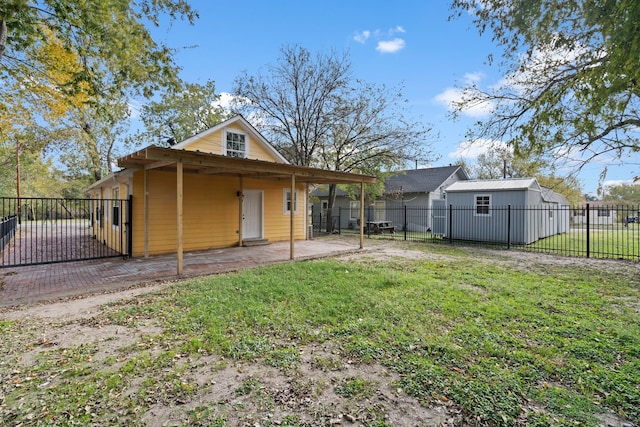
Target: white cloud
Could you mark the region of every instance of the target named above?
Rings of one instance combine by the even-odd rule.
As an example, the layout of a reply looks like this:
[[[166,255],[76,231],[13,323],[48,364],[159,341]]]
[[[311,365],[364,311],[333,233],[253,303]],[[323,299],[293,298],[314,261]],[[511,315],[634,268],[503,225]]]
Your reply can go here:
[[[215,102],[214,103],[215,106],[219,106],[221,107],[226,111],[230,111],[232,110],[232,106],[235,96],[229,93],[225,92],[221,92],[219,95],[219,99]]]
[[[474,141],[466,141],[462,142],[457,146],[455,151],[448,154],[448,157],[454,159],[463,159],[475,161],[479,155],[486,153],[488,150],[498,148],[512,150],[505,142],[497,140],[487,139],[482,139]]]
[[[405,40],[400,38],[395,39],[386,41],[379,41],[377,45],[376,50],[382,53],[395,53],[399,51],[405,47]]]
[[[459,88],[450,87],[434,97],[435,102],[445,106],[448,110],[452,111],[458,108],[465,99],[466,94],[464,90]],[[495,106],[492,102],[484,100],[478,100],[477,102],[467,103],[460,112],[462,114],[469,117],[478,118],[486,117],[491,114]]]
[[[371,35],[371,33],[368,29],[363,31],[359,32],[352,38],[357,42],[363,44],[366,42]]]
[[[479,82],[485,77],[484,73],[480,72],[476,72],[474,73],[466,73],[464,76],[464,81],[466,85],[471,85],[475,84]]]
[[[617,186],[624,185],[633,185],[634,181],[630,179],[631,180],[608,180],[603,183],[603,187],[607,188],[605,189],[610,189]]]
[[[380,29],[359,31],[353,36],[353,40],[361,44],[365,44],[370,39],[377,40],[376,49],[378,52],[385,53],[395,53],[401,50],[405,47],[406,43],[404,39],[399,37],[392,38],[397,34],[403,34],[407,32],[403,26],[399,25],[382,32]]]

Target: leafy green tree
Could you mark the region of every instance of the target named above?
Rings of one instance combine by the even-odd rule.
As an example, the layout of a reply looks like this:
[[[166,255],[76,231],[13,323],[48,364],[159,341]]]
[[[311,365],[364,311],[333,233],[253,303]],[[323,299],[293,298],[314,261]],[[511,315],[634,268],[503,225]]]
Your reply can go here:
[[[555,192],[564,196],[572,206],[584,204],[585,198],[582,192],[582,187],[579,181],[574,176],[562,177],[558,177],[552,174],[547,176],[543,175],[536,176],[537,181],[541,186],[549,188]]]
[[[46,150],[50,153],[59,152],[74,176],[78,174],[77,169],[83,165],[95,181],[111,170],[116,142],[122,138],[124,124],[129,116],[128,103],[133,96],[149,97],[160,90],[180,84],[179,69],[173,61],[173,51],[152,39],[148,26],[157,26],[164,16],[174,19],[183,17],[192,22],[198,16],[185,0],[144,0],[140,1],[96,0],[89,5],[80,0],[46,0],[38,2],[25,0],[8,0],[0,4],[0,78],[4,80],[6,90],[0,91],[0,113],[9,113],[18,110],[28,113],[17,118],[5,132],[9,139],[16,140],[27,129],[39,143],[22,146],[34,153]]]
[[[504,49],[502,54],[507,75],[503,83],[488,91],[475,86],[467,88],[458,110],[481,103],[492,107],[493,115],[471,132],[473,137],[503,140],[513,145],[517,151],[554,152],[558,158],[578,160],[580,165],[602,155],[614,155],[623,160],[637,159],[640,144],[637,130],[640,125],[640,70],[636,59],[640,57],[640,3],[636,0],[598,1],[496,0],[452,0],[454,15],[468,12],[481,33],[490,33],[496,43]]]
[[[197,18],[197,14],[185,0],[143,0],[139,1],[103,0],[94,0],[89,4],[83,0],[45,0],[41,1],[17,0],[4,0],[0,6],[0,76],[21,80],[26,77],[51,78],[42,74],[42,62],[27,57],[26,53],[47,42],[50,36],[46,31],[52,31],[55,38],[61,41],[63,47],[83,60],[82,67],[74,71],[72,80],[58,88],[63,92],[89,91],[91,95],[97,95],[104,91],[106,85],[122,89],[137,89],[147,96],[175,81],[178,69],[173,62],[172,50],[154,41],[146,25],[158,26],[161,18],[168,15],[171,19],[183,17],[192,22]]]
[[[609,187],[604,199],[606,201],[614,202],[620,204],[640,205],[640,184],[621,184]]]
[[[180,142],[229,118],[230,114],[219,104],[220,95],[215,93],[215,83],[209,79],[205,84],[187,83],[178,87],[171,88],[161,96],[160,100],[151,102],[143,106],[141,112],[141,118],[146,130],[140,133],[134,138],[135,142],[146,144],[152,143],[162,145]]]
[[[476,179],[524,178],[540,175],[541,171],[549,168],[549,162],[541,156],[530,156],[515,152],[507,146],[494,145],[479,155],[475,163],[468,166],[469,175]]]

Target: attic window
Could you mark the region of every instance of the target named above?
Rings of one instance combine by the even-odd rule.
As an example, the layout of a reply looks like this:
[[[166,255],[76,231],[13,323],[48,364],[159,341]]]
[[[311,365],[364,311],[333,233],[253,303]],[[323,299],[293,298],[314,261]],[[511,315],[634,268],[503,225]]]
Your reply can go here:
[[[232,157],[242,158],[246,158],[246,137],[244,134],[226,131],[226,155]]]

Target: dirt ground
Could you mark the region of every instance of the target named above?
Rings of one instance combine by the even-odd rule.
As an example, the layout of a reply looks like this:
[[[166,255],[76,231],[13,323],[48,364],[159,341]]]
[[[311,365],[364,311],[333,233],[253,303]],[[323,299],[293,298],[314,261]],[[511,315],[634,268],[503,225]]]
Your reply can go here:
[[[180,404],[155,403],[144,415],[144,421],[148,426],[173,425],[184,425],[197,409],[218,401],[217,409],[227,421],[227,425],[248,426],[279,425],[285,414],[295,414],[310,425],[364,425],[382,417],[389,426],[438,426],[465,425],[455,407],[446,401],[432,407],[426,407],[393,385],[398,379],[396,374],[377,364],[358,364],[340,358],[340,349],[332,348],[331,342],[300,347],[301,362],[295,371],[286,372],[266,365],[222,360],[220,356],[207,356],[184,362],[193,364],[186,379],[199,384],[206,393],[201,393]],[[171,286],[171,281],[117,292],[81,297],[56,302],[0,311],[0,319],[30,319],[40,341],[50,347],[66,348],[84,344],[99,344],[100,351],[93,359],[100,360],[116,354],[119,348],[135,343],[142,337],[161,333],[150,326],[137,328],[126,328],[114,325],[94,326],[90,320],[101,314],[102,306],[114,301],[124,300]],[[546,269],[555,265],[570,265],[619,271],[621,278],[640,279],[640,263],[572,258],[511,251],[485,251],[490,260],[526,270]],[[341,259],[358,262],[373,258],[380,260],[401,257],[413,259],[448,259],[447,255],[412,250],[406,246],[387,243],[367,252],[344,255]],[[365,399],[354,401],[339,398],[334,387],[355,378],[363,378],[375,386],[375,393]],[[606,427],[625,427],[631,425],[613,416],[603,416],[602,425]],[[21,357],[21,365],[26,366],[35,359],[42,346],[37,346]],[[249,384],[259,384],[259,390],[247,390],[247,394],[237,393],[241,386]],[[262,406],[268,401],[270,406],[267,411]],[[470,250],[477,257],[477,248]]]

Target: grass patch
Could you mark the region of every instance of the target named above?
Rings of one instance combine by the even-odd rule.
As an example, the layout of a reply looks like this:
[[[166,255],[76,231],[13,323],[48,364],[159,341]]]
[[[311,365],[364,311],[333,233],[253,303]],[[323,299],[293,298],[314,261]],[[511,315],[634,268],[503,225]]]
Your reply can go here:
[[[4,393],[0,415],[3,424],[72,424],[77,422],[141,424],[141,414],[153,404],[177,404],[188,401],[207,388],[188,377],[191,368],[202,356],[261,364],[291,372],[302,364],[300,347],[330,342],[336,352],[312,356],[310,364],[327,374],[341,370],[348,363],[381,364],[400,377],[394,386],[427,405],[445,402],[458,408],[466,419],[478,425],[512,426],[526,421],[531,425],[600,425],[596,416],[610,411],[634,423],[640,423],[640,315],[637,304],[640,293],[640,280],[592,269],[564,267],[519,269],[496,259],[470,260],[467,252],[446,248],[446,260],[403,260],[380,263],[351,263],[332,260],[290,263],[179,283],[163,291],[110,305],[98,321],[134,328],[149,324],[159,327],[164,333],[141,339],[100,362],[96,361],[99,346],[78,346],[62,351],[44,350],[26,372],[13,373],[17,352],[30,350],[26,345],[6,350],[0,369]],[[374,397],[379,384],[357,375],[343,380],[333,387],[336,394],[342,398],[361,402]],[[226,416],[213,406],[196,406],[185,421],[197,425],[225,425]],[[236,397],[265,393],[259,380],[249,379],[235,390]],[[303,425],[297,415],[280,420],[281,425]],[[0,325],[9,334],[21,334],[9,321]],[[264,405],[270,408],[276,404],[263,395]]]

